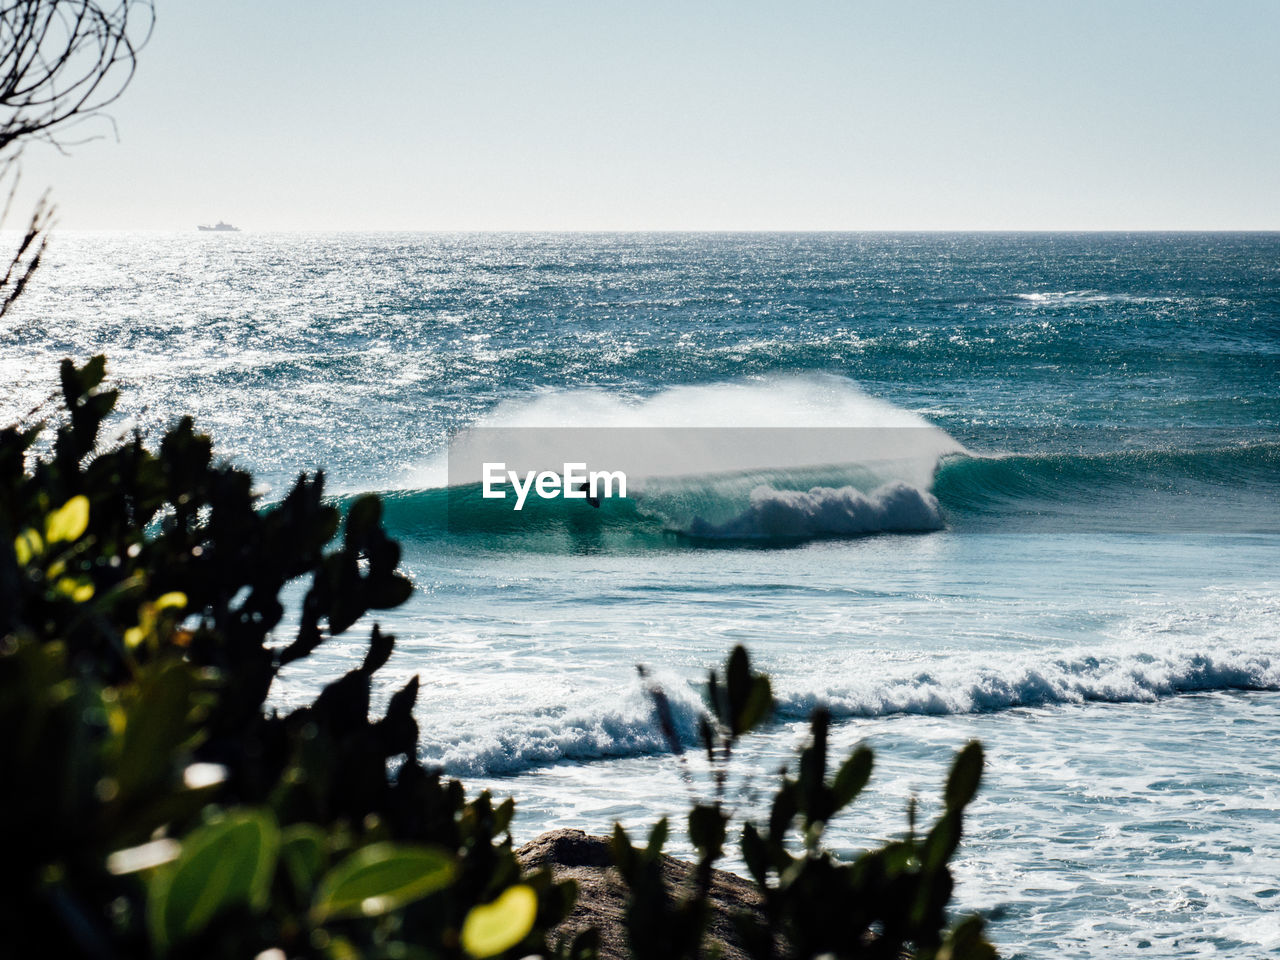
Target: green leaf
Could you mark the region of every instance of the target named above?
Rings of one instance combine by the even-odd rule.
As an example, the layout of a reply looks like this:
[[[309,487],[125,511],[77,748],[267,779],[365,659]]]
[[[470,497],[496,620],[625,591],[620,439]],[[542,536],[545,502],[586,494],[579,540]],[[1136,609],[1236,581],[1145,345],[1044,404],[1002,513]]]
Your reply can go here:
[[[366,601],[370,609],[390,609],[399,606],[408,600],[414,589],[412,581],[399,574],[393,574],[383,579],[369,583]]]
[[[753,681],[750,692],[736,720],[736,728],[739,734],[749,732],[769,719],[773,712],[774,704],[770,680],[765,676],[756,676]]]
[[[296,824],[288,827],[282,832],[281,839],[280,858],[300,898],[308,898],[323,867],[326,857],[326,837],[321,829],[311,824]]]
[[[443,850],[424,846],[381,842],[357,850],[328,872],[321,880],[312,907],[312,916],[318,923],[330,919],[380,915],[397,909],[448,886],[454,877],[455,866],[451,857]]]
[[[113,751],[116,761],[114,773],[121,797],[131,803],[154,793],[167,780],[171,757],[203,732],[196,717],[206,694],[199,671],[185,660],[151,662],[137,669],[133,688],[117,700],[122,725]]]
[[[105,377],[106,358],[105,354],[99,354],[94,356],[80,368],[80,374],[82,390],[86,392],[100,385]]]
[[[708,676],[708,687],[707,694],[712,713],[725,726],[729,726],[729,710],[725,697],[723,687],[715,670],[710,670]]]
[[[669,826],[667,817],[663,817],[651,829],[646,850],[650,858],[655,858],[662,852],[669,835]]]
[[[944,802],[948,809],[962,808],[972,800],[976,793],[981,779],[984,760],[982,746],[976,741],[971,741],[957,755],[947,780],[944,795]]]
[[[346,522],[346,544],[348,548],[367,536],[380,525],[382,509],[381,499],[375,494],[367,494],[358,498],[350,508]]]
[[[610,844],[611,855],[621,874],[625,877],[629,877],[635,867],[636,855],[629,838],[621,824],[615,822]]]
[[[216,915],[230,908],[241,907],[259,911],[265,904],[275,867],[280,833],[271,813],[245,810],[231,813],[196,829],[182,840],[182,852],[176,861],[156,872],[150,881],[148,891],[148,914],[153,943],[161,953],[172,945],[188,939],[201,932]]]
[[[936,871],[945,867],[960,843],[962,832],[961,814],[959,810],[951,810],[942,815],[928,833],[925,841],[922,860],[926,871]]]
[[[796,799],[807,824],[821,820],[825,821],[832,812],[830,808],[831,798],[826,781],[826,766],[828,751],[828,734],[830,715],[824,708],[818,708],[812,712],[810,720],[810,742],[803,748],[800,757]]]
[[[742,731],[739,722],[752,687],[752,676],[748,654],[743,646],[738,645],[733,648],[726,666],[725,677],[729,710],[729,715],[726,719],[731,730],[735,735]]]
[[[708,852],[717,859],[722,851],[725,838],[726,819],[719,809],[713,806],[697,804],[690,811],[688,817],[689,836],[695,847]]]
[[[494,812],[493,831],[496,835],[505,832],[508,828],[515,814],[515,802],[513,798],[508,798],[501,802]]]
[[[984,922],[980,916],[970,916],[959,923],[949,934],[938,954],[939,960],[996,960],[998,955],[993,947],[984,938]]]
[[[766,882],[770,861],[767,847],[755,824],[747,823],[743,829],[740,843],[743,858],[757,884],[763,888]]]
[[[93,357],[78,369],[70,359],[64,359],[60,366],[60,376],[65,405],[69,409],[74,409],[81,397],[100,385],[105,375],[106,356],[100,354]]]
[[[865,787],[871,775],[873,764],[873,752],[865,747],[859,747],[842,765],[836,775],[833,786],[837,810],[846,806],[856,798]]]
[[[38,532],[33,528],[27,528],[15,538],[14,547],[18,566],[24,566],[29,563],[32,558],[40,554],[44,548],[43,540]]]
[[[481,958],[496,956],[515,946],[527,937],[533,928],[537,912],[537,897],[532,887],[522,884],[510,887],[491,903],[474,906],[468,913],[464,921],[461,934],[462,946],[472,957]]]
[[[72,497],[46,518],[46,529],[45,538],[48,543],[69,542],[78,539],[87,528],[89,517],[89,499],[81,494]]]
[[[394,648],[394,636],[387,634],[383,634],[376,623],[372,628],[369,648],[361,668],[364,673],[371,674],[380,669],[388,660]]]

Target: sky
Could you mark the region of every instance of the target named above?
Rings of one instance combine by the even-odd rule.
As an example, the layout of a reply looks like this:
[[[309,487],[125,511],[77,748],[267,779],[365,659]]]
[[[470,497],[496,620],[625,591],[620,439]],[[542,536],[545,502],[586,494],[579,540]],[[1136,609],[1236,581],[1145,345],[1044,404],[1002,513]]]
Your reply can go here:
[[[915,2],[624,2],[376,0],[157,0],[157,23],[133,84],[111,111],[118,133],[99,122],[100,138],[60,154],[37,144],[25,153],[22,199],[51,187],[60,229],[183,230],[222,218],[250,230],[668,230],[1278,229],[1280,217],[1280,2],[1119,0]]]

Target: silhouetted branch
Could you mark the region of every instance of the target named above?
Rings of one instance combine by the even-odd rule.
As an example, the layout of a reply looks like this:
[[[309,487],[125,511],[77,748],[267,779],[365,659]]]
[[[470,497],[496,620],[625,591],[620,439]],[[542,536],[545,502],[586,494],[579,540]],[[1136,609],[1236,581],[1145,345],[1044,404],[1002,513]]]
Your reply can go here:
[[[149,37],[155,19],[152,0],[11,0],[0,5],[0,156],[18,141],[36,137],[56,144],[53,132],[96,115],[119,97],[135,72],[137,53]]]
[[[6,223],[18,186],[18,158],[24,143],[34,138],[62,150],[65,144],[57,135],[74,125],[96,116],[119,97],[135,73],[137,53],[149,38],[154,22],[153,0],[0,0],[0,181],[10,177],[10,187],[0,223]],[[4,316],[26,286],[44,256],[54,211],[46,193],[40,198],[17,247],[0,277],[0,317]]]
[[[6,314],[13,303],[22,293],[31,277],[39,266],[47,248],[49,228],[52,224],[54,211],[46,192],[38,201],[17,248],[0,278],[0,319]],[[0,227],[6,222],[11,211],[20,179],[16,157],[0,162],[0,181],[11,176],[10,186],[3,211],[0,215]]]

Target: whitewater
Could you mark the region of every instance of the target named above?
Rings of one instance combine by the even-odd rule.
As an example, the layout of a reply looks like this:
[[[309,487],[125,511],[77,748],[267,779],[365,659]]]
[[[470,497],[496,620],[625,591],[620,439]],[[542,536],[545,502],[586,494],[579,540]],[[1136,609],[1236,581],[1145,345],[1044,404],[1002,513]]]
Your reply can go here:
[[[741,642],[774,678],[778,718],[736,757],[737,780],[762,785],[790,755],[817,705],[833,712],[837,747],[870,741],[879,760],[871,791],[828,837],[849,852],[902,831],[911,795],[930,809],[950,754],[970,737],[982,738],[991,760],[958,863],[961,906],[988,910],[992,936],[1007,957],[1255,957],[1280,951],[1280,764],[1274,747],[1280,737],[1280,236],[1258,235],[156,235],[60,235],[41,278],[2,334],[0,404],[21,415],[51,392],[58,358],[105,351],[124,391],[118,428],[150,431],[189,411],[229,457],[255,470],[268,503],[301,471],[323,467],[336,502],[379,491],[417,593],[379,621],[399,639],[380,696],[420,674],[421,755],[469,784],[518,798],[517,841],[563,825],[604,833],[616,819],[637,828],[686,807],[691,791],[655,722],[638,663],[668,693],[680,737],[694,744],[705,673]],[[584,444],[628,468],[628,497],[601,502],[531,501],[520,514],[482,498],[466,450],[496,437],[513,466]],[[292,667],[272,696],[286,708],[363,658],[354,637]]]

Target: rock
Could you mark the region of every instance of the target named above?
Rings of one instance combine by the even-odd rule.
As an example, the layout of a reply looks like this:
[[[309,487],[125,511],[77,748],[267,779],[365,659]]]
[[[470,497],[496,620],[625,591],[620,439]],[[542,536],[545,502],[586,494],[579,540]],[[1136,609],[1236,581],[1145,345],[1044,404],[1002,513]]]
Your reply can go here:
[[[548,937],[553,946],[560,938],[570,938],[583,929],[593,926],[600,931],[602,960],[630,960],[623,923],[627,889],[611,862],[608,838],[589,835],[577,829],[561,829],[543,835],[516,850],[517,858],[527,870],[550,867],[557,880],[574,879],[579,885],[579,899],[572,913]],[[712,915],[710,937],[722,945],[724,960],[747,960],[730,918],[734,912],[760,910],[761,899],[753,884],[733,874],[715,870],[710,891]],[[670,889],[676,891],[685,883],[695,868],[693,864],[668,856],[663,856],[663,875]]]

